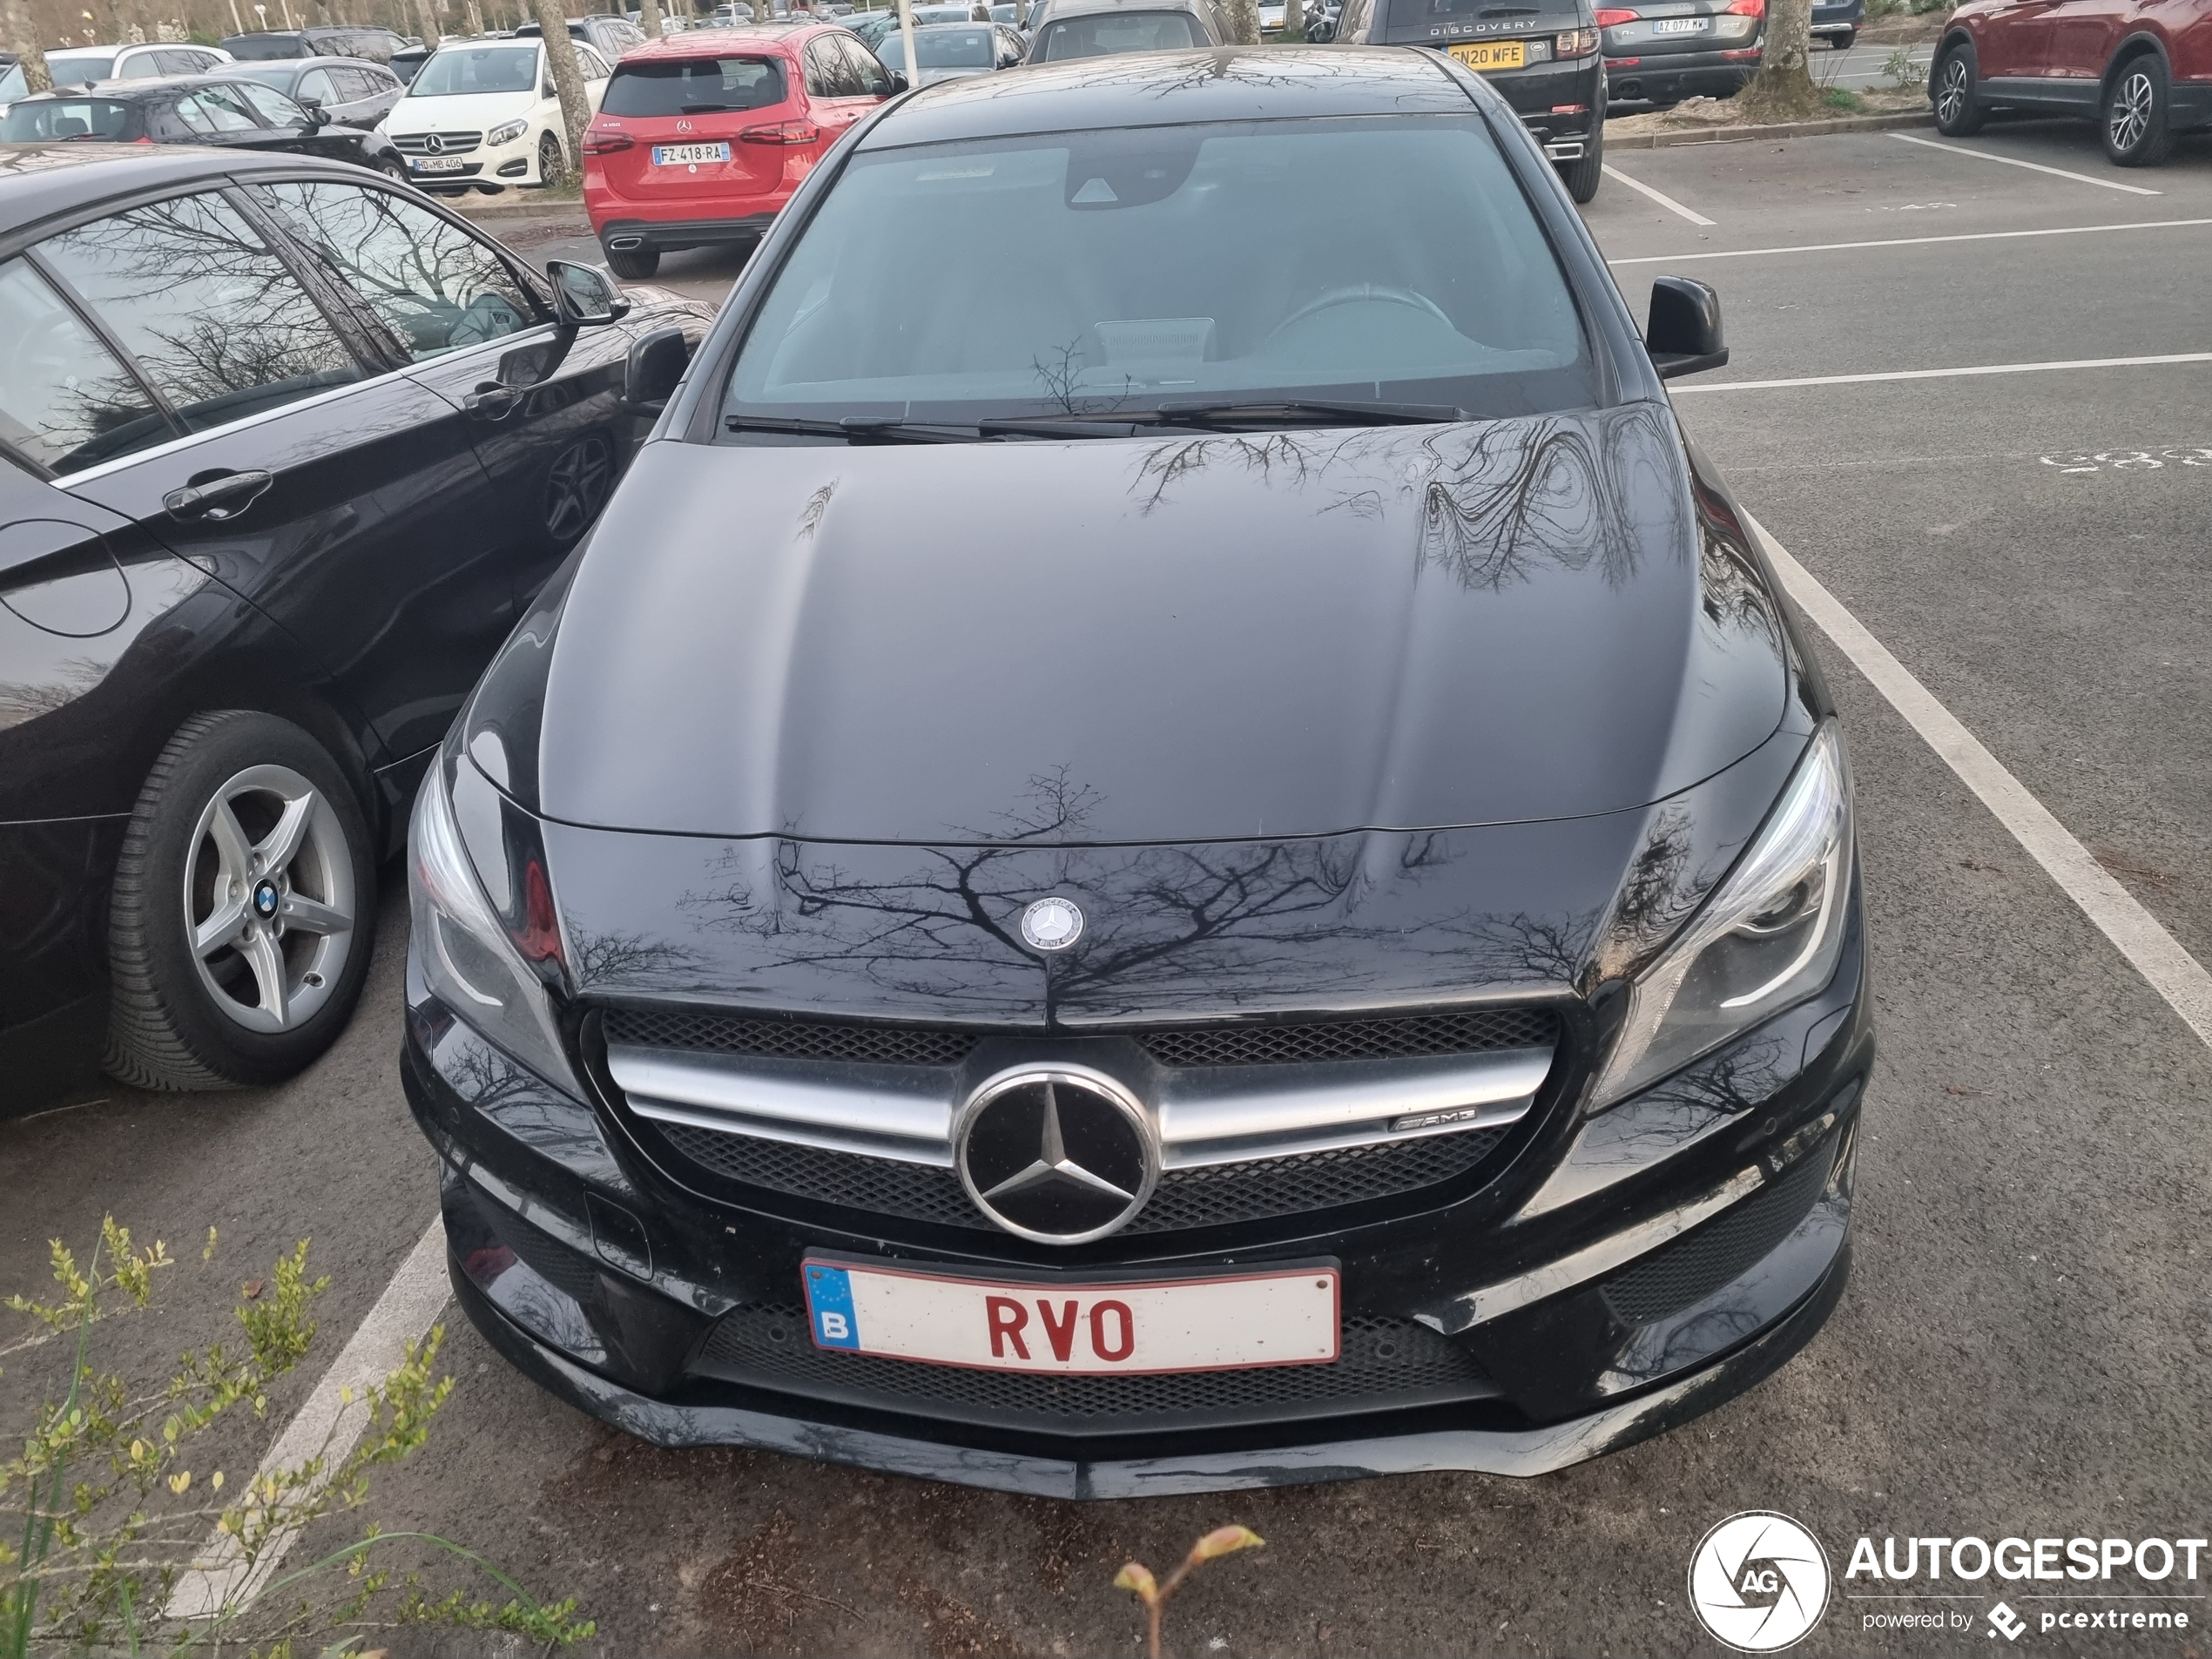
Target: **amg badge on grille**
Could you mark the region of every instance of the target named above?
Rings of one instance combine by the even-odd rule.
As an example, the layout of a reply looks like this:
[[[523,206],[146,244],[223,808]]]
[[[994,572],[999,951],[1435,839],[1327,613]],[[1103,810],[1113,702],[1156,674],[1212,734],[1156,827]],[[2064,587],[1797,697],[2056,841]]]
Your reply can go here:
[[[957,1172],[971,1199],[988,1219],[1013,1234],[1040,1242],[1072,1244],[1106,1237],[1126,1224],[1140,1211],[1157,1184],[1161,1160],[1157,1136],[1141,1104],[1117,1081],[1086,1067],[1024,1065],[995,1075],[977,1088],[961,1109],[954,1133]]]

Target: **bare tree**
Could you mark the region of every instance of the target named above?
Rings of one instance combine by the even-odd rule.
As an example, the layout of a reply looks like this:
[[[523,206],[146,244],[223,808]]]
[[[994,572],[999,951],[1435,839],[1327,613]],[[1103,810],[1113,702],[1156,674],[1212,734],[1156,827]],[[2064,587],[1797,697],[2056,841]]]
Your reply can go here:
[[[51,74],[37,34],[28,0],[0,0],[0,32],[20,57],[27,89],[32,92],[51,90],[52,84]]]
[[[415,10],[417,29],[426,46],[435,49],[440,43],[442,35],[437,24],[433,0],[415,0]]]
[[[1260,36],[1257,0],[1227,0],[1226,10],[1236,44],[1256,44],[1259,43]]]
[[[1764,53],[1757,76],[1740,97],[1764,118],[1802,118],[1817,111],[1823,101],[1810,71],[1811,13],[1812,0],[1769,0]]]
[[[1285,41],[1295,43],[1305,40],[1306,28],[1303,0],[1286,0],[1283,32]]]
[[[660,39],[663,32],[663,20],[662,10],[658,0],[640,0],[640,26],[649,40]]]
[[[569,37],[567,19],[557,0],[534,0],[534,12],[542,30],[548,62],[550,66],[562,112],[566,147],[562,177],[580,165],[583,132],[591,115],[584,90],[578,58]]]

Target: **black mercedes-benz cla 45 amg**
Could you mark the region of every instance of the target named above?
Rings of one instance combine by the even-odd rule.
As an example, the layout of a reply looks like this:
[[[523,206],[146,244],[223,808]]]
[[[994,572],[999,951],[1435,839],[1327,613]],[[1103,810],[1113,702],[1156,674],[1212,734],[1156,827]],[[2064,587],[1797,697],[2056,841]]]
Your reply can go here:
[[[1711,290],[1662,278],[1642,335],[1540,149],[1478,77],[1426,51],[1225,50],[1049,65],[921,90],[864,120],[813,173],[757,254],[597,528],[525,616],[457,721],[414,816],[405,1088],[438,1157],[455,1286],[471,1318],[516,1365],[579,1407],[658,1443],[735,1443],[1044,1494],[1130,1494],[1433,1467],[1542,1472],[1666,1429],[1759,1380],[1812,1337],[1845,1283],[1858,1103],[1871,1057],[1849,774],[1831,705],[1747,521],[1674,419],[1662,380],[1726,360]]]

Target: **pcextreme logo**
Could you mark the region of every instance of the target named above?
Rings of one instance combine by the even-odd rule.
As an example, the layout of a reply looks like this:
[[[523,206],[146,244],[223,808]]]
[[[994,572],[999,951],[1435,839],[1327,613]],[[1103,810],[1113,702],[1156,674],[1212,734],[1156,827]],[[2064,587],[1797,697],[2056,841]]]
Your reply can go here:
[[[1714,1527],[1698,1544],[1689,1571],[1689,1599],[1697,1618],[1712,1637],[1730,1647],[1749,1653],[1773,1653],[1797,1642],[1817,1625],[1828,1604],[1831,1578],[1824,1553],[1808,1530],[1791,1518],[1772,1512],[1753,1511],[1731,1516]]]

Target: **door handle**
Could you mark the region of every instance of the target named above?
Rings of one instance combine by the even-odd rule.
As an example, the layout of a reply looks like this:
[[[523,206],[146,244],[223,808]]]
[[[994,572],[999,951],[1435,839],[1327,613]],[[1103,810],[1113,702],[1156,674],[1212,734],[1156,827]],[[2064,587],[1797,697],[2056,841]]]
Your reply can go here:
[[[168,492],[162,499],[165,509],[172,517],[184,523],[197,520],[225,521],[240,516],[274,482],[273,473],[263,469],[248,469],[222,475]]]
[[[462,407],[471,415],[485,420],[502,420],[512,410],[521,395],[516,389],[496,381],[487,381],[481,384],[462,399]]]

